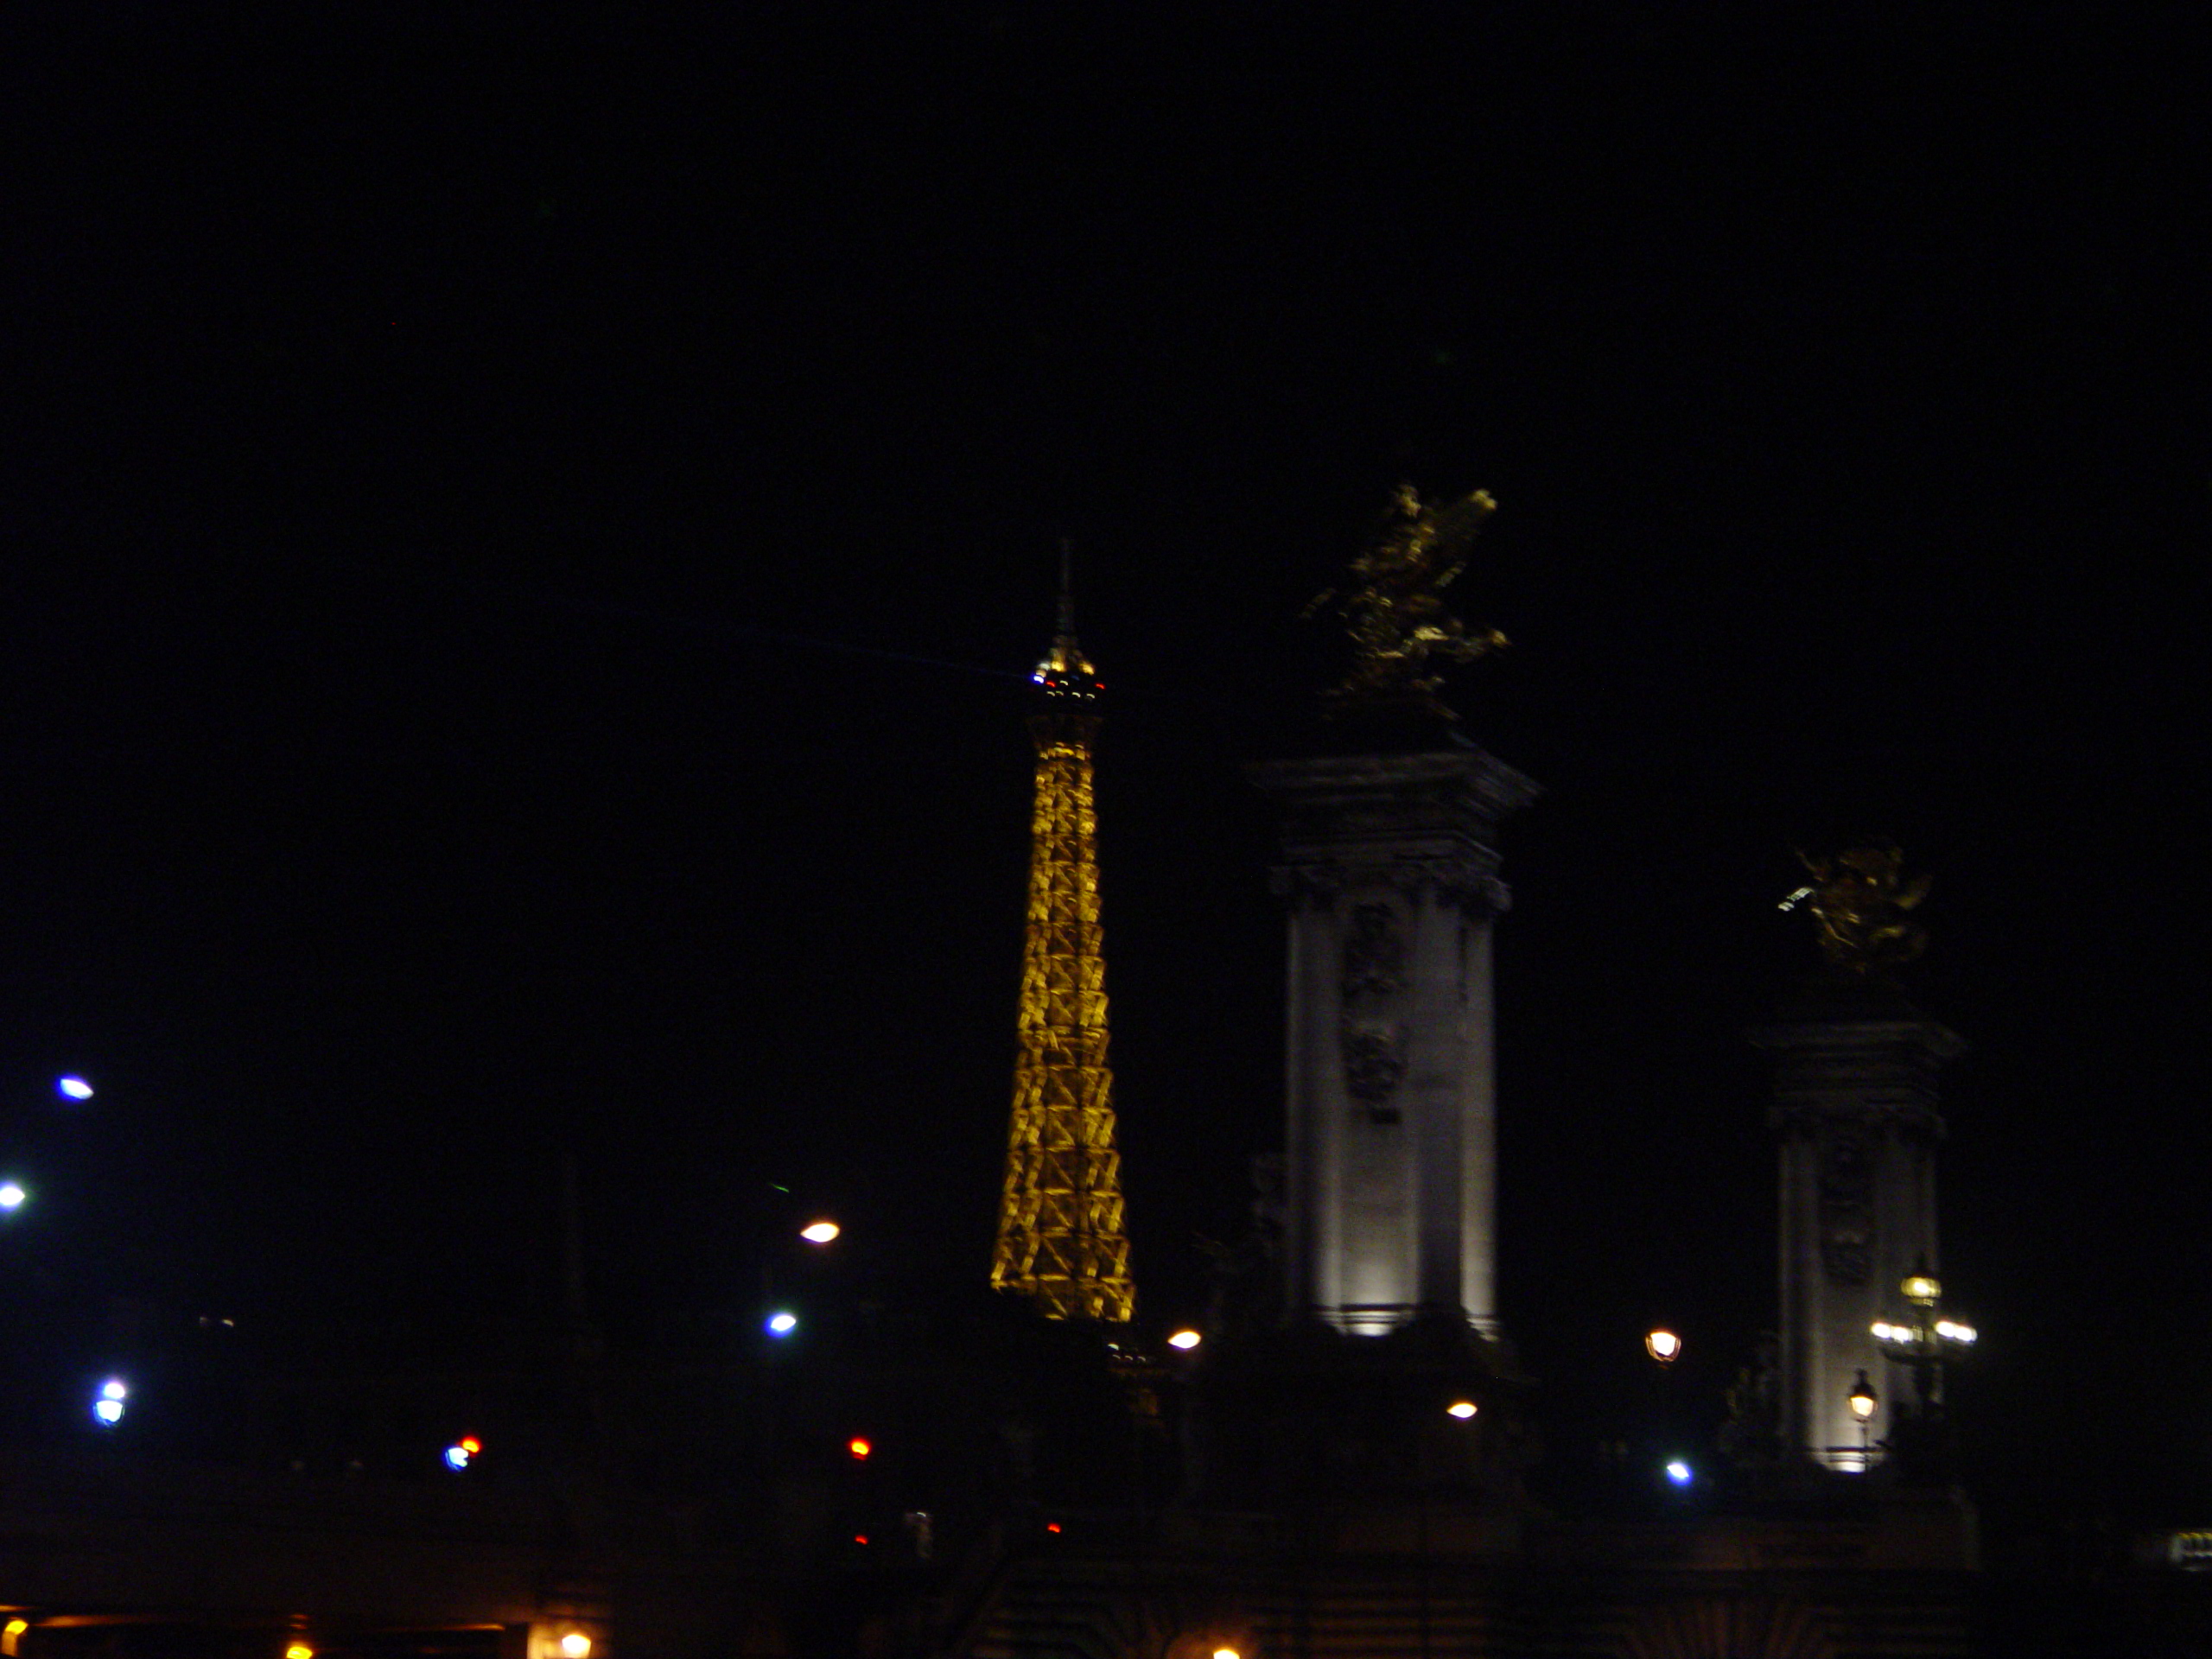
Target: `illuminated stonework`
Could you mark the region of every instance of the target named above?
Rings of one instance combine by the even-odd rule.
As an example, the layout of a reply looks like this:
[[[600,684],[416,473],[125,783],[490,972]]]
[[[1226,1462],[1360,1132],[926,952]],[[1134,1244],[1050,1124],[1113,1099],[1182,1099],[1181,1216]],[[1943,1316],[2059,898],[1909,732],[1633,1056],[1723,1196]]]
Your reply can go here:
[[[1007,1160],[991,1281],[994,1288],[1023,1294],[1048,1318],[1128,1321],[1135,1306],[1116,1147],[1098,885],[1091,745],[1099,724],[1093,708],[1101,685],[1074,639],[1070,607],[1064,591],[1058,635],[1034,674],[1043,706],[1030,723],[1038,753],[1027,926]]]

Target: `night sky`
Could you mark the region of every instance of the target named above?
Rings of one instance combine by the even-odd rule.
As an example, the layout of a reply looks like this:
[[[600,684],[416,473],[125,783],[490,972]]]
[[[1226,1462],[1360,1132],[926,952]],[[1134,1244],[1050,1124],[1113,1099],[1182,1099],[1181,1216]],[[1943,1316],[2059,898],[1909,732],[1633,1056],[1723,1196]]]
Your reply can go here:
[[[2206,65],[2182,34],[2086,4],[1688,11],[1567,5],[1187,11],[981,5],[614,9],[594,19],[503,8],[25,7],[3,42],[7,233],[0,241],[0,1151],[34,1199],[0,1234],[18,1373],[95,1363],[116,1319],[232,1315],[275,1357],[359,1339],[413,1363],[508,1353],[557,1297],[560,1160],[579,1160],[594,1300],[619,1348],[649,1353],[752,1303],[747,1262],[771,1182],[830,1206],[909,1296],[945,1296],[985,1274],[1008,1103],[1030,781],[1022,690],[1050,632],[1058,538],[1077,547],[1079,633],[1109,687],[1098,774],[1118,1105],[1142,1317],[1193,1313],[1205,1294],[1195,1240],[1239,1226],[1248,1156],[1280,1135],[1281,923],[1266,887],[1274,824],[1243,771],[1300,725],[1340,643],[1296,614],[1357,547],[1395,481],[1500,500],[1456,604],[1515,645],[1456,682],[1466,732],[1548,790],[1508,831],[1499,962],[1504,1321],[1553,1400],[1601,1409],[1656,1318],[1685,1332],[1684,1383],[1714,1397],[1775,1312],[1764,1065],[1741,1036],[1813,957],[1792,849],[1890,836],[1936,880],[1914,997],[1974,1045],[1946,1076],[1945,1281],[1984,1339],[1957,1395],[1993,1492],[2090,1495],[2145,1516],[2212,1518],[2212,1236],[2205,1223],[2202,567],[2212,473],[2202,271]],[[64,1069],[99,1088],[82,1108],[53,1093]]]

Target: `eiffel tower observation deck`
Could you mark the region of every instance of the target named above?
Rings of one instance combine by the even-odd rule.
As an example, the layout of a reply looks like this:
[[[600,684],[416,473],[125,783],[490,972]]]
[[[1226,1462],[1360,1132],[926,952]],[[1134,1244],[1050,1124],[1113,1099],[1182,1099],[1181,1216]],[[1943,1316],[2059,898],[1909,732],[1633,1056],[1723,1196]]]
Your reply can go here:
[[[1128,1322],[1135,1308],[1112,1110],[1091,747],[1100,724],[1096,704],[1103,685],[1075,638],[1068,563],[1065,552],[1058,626],[1052,644],[1032,675],[1039,705],[1029,723],[1037,753],[1027,911],[1006,1178],[990,1278],[992,1288],[1026,1295],[1047,1319]]]

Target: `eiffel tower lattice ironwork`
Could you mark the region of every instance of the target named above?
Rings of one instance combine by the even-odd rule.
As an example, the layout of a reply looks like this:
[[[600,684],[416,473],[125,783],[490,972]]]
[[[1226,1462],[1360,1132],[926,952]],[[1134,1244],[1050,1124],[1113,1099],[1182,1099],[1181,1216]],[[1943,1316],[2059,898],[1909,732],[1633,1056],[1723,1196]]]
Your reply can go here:
[[[1115,1135],[1099,897],[1091,746],[1100,724],[1096,704],[1103,685],[1075,639],[1065,554],[1058,627],[1052,645],[1033,675],[1040,705],[1029,721],[1037,756],[1027,912],[1007,1161],[990,1284],[1026,1296],[1047,1318],[1127,1322],[1135,1308]]]

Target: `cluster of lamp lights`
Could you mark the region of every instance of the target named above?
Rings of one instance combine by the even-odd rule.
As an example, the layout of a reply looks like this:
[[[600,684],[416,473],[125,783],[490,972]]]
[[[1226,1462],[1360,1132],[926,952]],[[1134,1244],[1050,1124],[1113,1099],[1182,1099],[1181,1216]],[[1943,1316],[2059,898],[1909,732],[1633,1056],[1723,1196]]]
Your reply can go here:
[[[591,1637],[579,1630],[569,1630],[558,1638],[556,1648],[563,1659],[588,1659],[593,1645]],[[315,1659],[315,1649],[305,1640],[294,1639],[284,1648],[284,1659]],[[11,1633],[20,1635],[19,1624],[22,1630],[28,1630],[28,1624],[16,1620],[10,1628]]]
[[[1905,1325],[1885,1320],[1876,1320],[1869,1329],[1878,1343],[1896,1348],[1920,1348],[1947,1343],[1961,1347],[1971,1346],[1977,1339],[1977,1331],[1970,1325],[1935,1316],[1942,1290],[1939,1281],[1923,1270],[1907,1276],[1899,1286],[1905,1300],[1916,1309],[1916,1324]]]
[[[129,1392],[127,1385],[121,1379],[111,1377],[101,1383],[92,1407],[92,1416],[102,1425],[111,1427],[119,1423],[124,1414]]]

